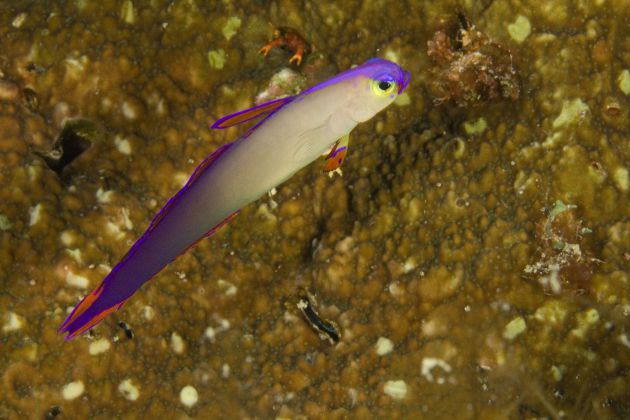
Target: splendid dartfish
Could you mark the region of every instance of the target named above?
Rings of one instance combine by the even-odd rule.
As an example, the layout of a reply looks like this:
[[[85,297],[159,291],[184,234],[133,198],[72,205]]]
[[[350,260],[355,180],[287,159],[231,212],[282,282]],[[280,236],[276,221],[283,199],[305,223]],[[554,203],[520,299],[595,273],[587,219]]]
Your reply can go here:
[[[252,202],[285,180],[329,150],[325,167],[326,171],[336,170],[342,163],[347,152],[349,132],[359,123],[366,121],[393,102],[409,83],[410,74],[394,63],[383,59],[373,58],[358,66],[337,75],[296,95],[275,100],[220,118],[211,127],[215,129],[223,129],[252,120],[260,120],[241,137],[218,148],[197,167],[183,188],[166,203],[154,218],[144,233],[100,284],[79,303],[59,328],[59,332],[67,334],[66,339],[70,339],[89,330],[111,313],[117,310],[146,282],[202,238],[209,236],[237,215],[240,208]]]

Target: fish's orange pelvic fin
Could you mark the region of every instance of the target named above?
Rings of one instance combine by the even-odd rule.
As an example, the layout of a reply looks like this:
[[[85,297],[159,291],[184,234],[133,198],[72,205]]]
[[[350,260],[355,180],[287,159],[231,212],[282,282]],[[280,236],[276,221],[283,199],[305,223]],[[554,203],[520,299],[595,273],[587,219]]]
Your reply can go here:
[[[340,168],[343,163],[347,153],[349,141],[349,134],[340,138],[333,146],[331,150],[326,157],[326,163],[324,168],[324,172],[328,173],[336,171]]]

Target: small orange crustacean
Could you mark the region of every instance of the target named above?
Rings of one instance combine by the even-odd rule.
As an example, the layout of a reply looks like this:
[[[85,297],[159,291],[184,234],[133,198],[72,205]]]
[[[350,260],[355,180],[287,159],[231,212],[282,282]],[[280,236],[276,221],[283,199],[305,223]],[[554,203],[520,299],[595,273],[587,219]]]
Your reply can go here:
[[[262,47],[258,52],[266,56],[269,52],[269,51],[275,47],[282,47],[293,52],[295,54],[290,58],[289,63],[295,62],[298,66],[301,64],[303,56],[311,51],[311,48],[304,38],[294,29],[289,27],[279,27],[274,32],[274,39]]]

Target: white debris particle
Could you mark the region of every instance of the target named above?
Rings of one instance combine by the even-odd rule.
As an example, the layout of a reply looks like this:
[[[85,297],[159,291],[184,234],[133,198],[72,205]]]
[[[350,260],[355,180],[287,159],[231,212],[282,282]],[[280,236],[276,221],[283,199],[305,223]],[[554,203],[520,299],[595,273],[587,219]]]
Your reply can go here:
[[[589,110],[588,105],[578,98],[571,101],[564,101],[562,109],[559,115],[553,122],[553,128],[558,128],[571,123],[580,119],[584,117]]]
[[[528,18],[522,15],[520,15],[516,18],[515,22],[511,23],[507,26],[508,32],[515,41],[519,43],[523,42],[531,33],[531,24]]]
[[[154,309],[150,306],[145,306],[142,312],[145,319],[150,321],[151,320],[154,318],[155,314],[155,313]]]
[[[393,350],[393,344],[391,340],[385,337],[379,337],[376,344],[376,351],[377,355],[381,356],[385,355],[389,353]]]
[[[178,333],[174,332],[171,336],[171,348],[174,352],[178,354],[182,354],[184,352],[185,348],[185,343],[181,336]]]
[[[180,394],[180,402],[187,407],[191,407],[195,405],[198,400],[198,394],[197,390],[193,387],[188,385],[181,389]]]
[[[220,322],[220,328],[223,332],[224,331],[230,328],[230,324],[229,320],[225,319],[221,319]]]
[[[417,264],[415,258],[411,257],[410,257],[404,262],[403,269],[405,273],[407,273],[411,272],[413,270],[417,267]]]
[[[212,327],[207,327],[204,333],[204,336],[212,342],[214,342],[216,339],[216,330]]]
[[[226,363],[222,364],[221,373],[222,378],[227,379],[230,375],[230,366]]]
[[[41,218],[41,216],[42,204],[40,203],[35,206],[31,207],[29,210],[29,226],[33,226],[39,222]]]
[[[85,389],[83,382],[79,380],[80,381],[75,381],[67,384],[63,387],[62,391],[62,395],[65,400],[72,400],[82,395]]]
[[[234,296],[237,292],[237,287],[232,283],[228,281],[221,279],[220,279],[216,282],[218,283],[218,287],[222,290],[226,296]]]
[[[68,285],[81,289],[86,289],[89,285],[89,281],[86,277],[76,274],[71,271],[67,271],[65,280]]]
[[[122,109],[123,116],[129,120],[133,120],[137,119],[138,115],[138,110],[136,106],[128,101],[123,101],[121,109]]]
[[[129,215],[129,211],[127,208],[123,208],[121,209],[124,225],[127,230],[129,230],[133,229],[133,223],[130,218]]]
[[[628,169],[624,167],[618,167],[614,172],[613,176],[615,184],[621,192],[627,192],[630,186],[629,173]]]
[[[350,407],[353,408],[356,404],[358,400],[358,391],[354,388],[349,388],[348,391],[348,395],[350,399],[351,402]]]
[[[508,340],[512,340],[526,330],[526,323],[523,317],[519,316],[510,321],[505,327],[503,334],[503,337]]]
[[[626,334],[624,332],[622,335],[621,333],[618,337],[619,342],[626,347],[630,348],[630,340]]]
[[[70,246],[74,243],[76,239],[76,235],[74,232],[65,230],[67,231],[63,231],[60,235],[60,239],[61,243],[65,246]]]
[[[82,253],[80,249],[66,249],[65,252],[69,254],[72,259],[74,259],[77,263],[82,264]]]
[[[403,286],[398,282],[396,281],[397,282],[393,282],[388,285],[388,289],[391,295],[395,297],[399,297],[405,294],[405,290]]]
[[[12,26],[15,28],[20,28],[26,19],[27,15],[26,13],[22,12],[15,17],[12,22]]]
[[[125,379],[120,383],[118,387],[118,391],[122,394],[124,398],[130,401],[136,401],[139,396],[139,391],[138,387],[134,385],[130,379]]]
[[[124,237],[124,233],[121,231],[120,227],[112,222],[107,222],[105,226],[107,233],[115,239],[118,240],[122,239]]]
[[[9,312],[5,317],[5,322],[2,328],[3,332],[10,332],[19,330],[24,326],[24,321],[22,317],[13,312]]]
[[[432,368],[439,367],[447,373],[450,373],[452,370],[451,366],[445,361],[441,359],[437,358],[429,357],[425,357],[422,361],[421,370],[421,374],[430,382],[434,382],[434,377],[432,373]],[[439,383],[442,383],[443,381],[438,380]]]
[[[96,191],[95,195],[97,199],[98,202],[102,204],[109,203],[111,200],[114,191],[110,190],[105,191],[101,188],[100,188]]]
[[[131,146],[128,140],[118,135],[114,137],[114,143],[116,147],[119,152],[126,155],[130,155],[132,151]]]
[[[95,355],[101,354],[109,350],[110,348],[110,342],[106,338],[102,338],[97,340],[90,343],[89,348],[89,354],[94,356]]]
[[[407,392],[407,387],[406,383],[402,380],[397,380],[393,381],[387,381],[384,386],[383,390],[385,394],[395,399],[402,399],[406,396]]]

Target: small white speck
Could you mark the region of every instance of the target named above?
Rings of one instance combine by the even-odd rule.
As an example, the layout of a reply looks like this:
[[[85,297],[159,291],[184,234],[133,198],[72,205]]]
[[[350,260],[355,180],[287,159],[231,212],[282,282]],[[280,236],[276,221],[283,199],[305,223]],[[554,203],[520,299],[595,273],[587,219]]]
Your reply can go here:
[[[112,222],[107,222],[105,226],[107,233],[112,237],[117,240],[121,240],[125,236],[124,232],[122,232],[119,226]]]
[[[229,329],[231,324],[230,323],[227,319],[221,319],[220,322],[220,327],[222,331],[228,330]]]
[[[184,352],[185,348],[185,343],[181,336],[178,333],[174,332],[171,336],[171,348],[174,352],[178,354],[182,354]]]
[[[222,366],[221,371],[221,376],[225,379],[227,379],[230,375],[230,366],[226,363],[225,362]]]
[[[65,280],[68,285],[81,289],[86,289],[89,285],[89,281],[86,277],[79,275],[76,274],[71,271],[67,271]]]
[[[65,249],[66,253],[72,257],[77,263],[82,264],[82,253],[80,249]]]
[[[154,318],[155,314],[155,313],[154,309],[150,306],[145,306],[143,309],[143,315],[145,319],[150,321],[151,320]]]
[[[471,309],[470,305],[466,305],[464,308],[464,310],[467,314],[468,313],[472,310]]]
[[[223,291],[226,296],[234,296],[237,292],[237,287],[232,283],[228,281],[221,279],[220,278],[217,282],[219,288]]]
[[[65,230],[67,231],[63,231],[60,235],[60,240],[63,245],[67,247],[73,245],[76,239],[76,235],[73,232],[69,231]]]
[[[130,401],[136,401],[139,396],[139,389],[132,383],[131,379],[125,379],[120,383],[118,387],[118,391],[122,394],[124,398]]]
[[[629,348],[630,348],[630,341],[625,333],[618,335],[618,339],[620,343]]]
[[[130,218],[129,215],[129,211],[127,208],[123,208],[121,209],[123,221],[124,225],[127,230],[131,230],[133,227],[133,223]]]
[[[65,400],[72,400],[82,395],[85,389],[83,382],[79,380],[80,381],[75,381],[67,384],[63,387],[62,391],[62,395]]]
[[[402,399],[406,396],[407,392],[407,387],[406,383],[402,380],[397,380],[395,381],[387,381],[384,386],[384,393],[395,399]]]
[[[128,140],[121,137],[121,136],[117,135],[114,139],[114,143],[116,147],[119,152],[126,155],[130,155],[132,151],[131,146]]]
[[[122,110],[123,114],[126,118],[130,120],[134,120],[138,117],[138,113],[136,107],[135,107],[127,101],[124,101],[122,105]]]
[[[189,385],[183,387],[180,393],[180,402],[187,407],[191,407],[195,405],[198,400],[198,394],[197,390],[193,387]]]
[[[408,273],[416,268],[417,265],[415,259],[412,257],[410,257],[404,262],[403,269],[405,273]]]
[[[391,295],[397,297],[403,296],[405,292],[404,288],[400,285],[400,283],[396,281],[397,282],[393,282],[388,285],[388,289]]]
[[[96,191],[95,195],[97,199],[98,202],[102,204],[109,203],[111,200],[114,191],[110,190],[105,191],[101,188],[100,188]]]
[[[10,332],[19,330],[23,327],[24,322],[22,317],[13,312],[9,312],[6,316],[4,324],[2,328],[3,332]]]
[[[379,337],[376,344],[376,351],[377,355],[381,356],[385,355],[389,353],[393,350],[393,345],[392,341],[387,338],[383,337]]]
[[[109,340],[105,339],[106,338],[102,338],[90,343],[89,348],[89,354],[94,356],[95,355],[101,354],[109,350],[111,345],[110,344]]]
[[[422,359],[421,374],[430,382],[434,382],[434,378],[432,372],[432,368],[439,367],[445,371],[445,372],[450,373],[452,369],[450,365],[445,361],[438,358],[426,357]],[[444,383],[442,381],[438,383]]]
[[[27,16],[26,13],[22,12],[15,17],[12,22],[12,26],[16,28],[20,28],[26,19]]]
[[[41,203],[40,203],[35,206],[31,207],[29,210],[29,226],[33,226],[39,222],[41,217],[41,213],[42,207]]]
[[[209,340],[213,343],[216,339],[216,330],[212,327],[207,327],[204,333],[204,336]]]

